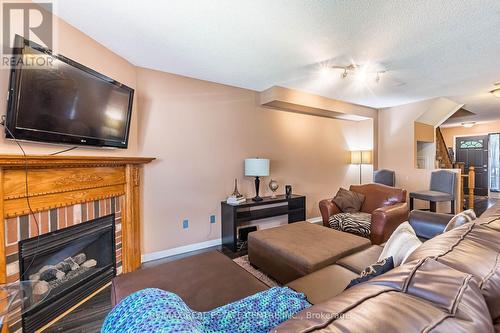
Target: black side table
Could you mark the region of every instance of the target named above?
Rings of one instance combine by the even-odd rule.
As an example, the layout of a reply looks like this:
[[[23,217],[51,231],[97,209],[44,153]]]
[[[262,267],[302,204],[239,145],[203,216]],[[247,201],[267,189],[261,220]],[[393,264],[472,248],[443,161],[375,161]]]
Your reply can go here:
[[[288,215],[288,223],[303,221],[306,219],[306,197],[301,195],[291,195],[289,198],[284,195],[279,195],[275,198],[269,197],[263,197],[262,201],[257,202],[247,199],[244,203],[237,205],[229,205],[225,201],[221,202],[221,217],[222,239],[222,245],[233,252],[237,252],[238,228],[243,223],[256,220],[284,215]]]

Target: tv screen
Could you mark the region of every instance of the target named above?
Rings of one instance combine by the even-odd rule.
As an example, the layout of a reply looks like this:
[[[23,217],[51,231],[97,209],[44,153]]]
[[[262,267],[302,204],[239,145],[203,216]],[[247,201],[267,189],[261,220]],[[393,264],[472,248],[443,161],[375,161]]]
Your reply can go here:
[[[48,50],[34,43],[16,36],[20,40],[14,45],[23,45],[15,49],[17,56],[24,59],[39,57],[47,58],[43,66],[32,65],[27,61],[20,61],[11,71],[9,98],[6,124],[16,139],[56,143],[127,148],[134,90],[100,73],[62,56],[53,54]],[[7,130],[6,136],[11,137]]]

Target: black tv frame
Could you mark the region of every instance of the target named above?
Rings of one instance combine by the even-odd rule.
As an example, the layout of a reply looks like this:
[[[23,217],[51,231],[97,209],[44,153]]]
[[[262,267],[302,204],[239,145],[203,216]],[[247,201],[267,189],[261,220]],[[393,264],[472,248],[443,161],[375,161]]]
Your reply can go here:
[[[18,106],[16,97],[19,93],[20,75],[23,68],[14,66],[11,67],[9,84],[7,108],[7,114],[5,126],[9,129],[17,140],[23,140],[57,144],[103,147],[121,148],[126,149],[128,145],[134,93],[133,89],[113,79],[79,63],[59,54],[55,54],[49,49],[39,45],[16,34],[15,46],[21,45],[24,47],[13,47],[13,54],[16,56],[22,56],[24,48],[28,47],[59,60],[94,76],[98,79],[105,81],[110,84],[123,88],[129,92],[129,102],[126,123],[125,142],[114,140],[101,139],[67,134],[62,134],[33,129],[25,129],[16,127],[18,113],[17,110]],[[5,129],[6,138],[13,139],[12,135]]]

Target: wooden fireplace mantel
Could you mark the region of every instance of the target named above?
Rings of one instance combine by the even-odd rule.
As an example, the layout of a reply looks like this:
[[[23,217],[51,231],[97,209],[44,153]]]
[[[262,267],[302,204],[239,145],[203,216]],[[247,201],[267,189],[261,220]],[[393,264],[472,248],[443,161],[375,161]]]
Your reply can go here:
[[[112,166],[135,165],[147,164],[156,158],[144,157],[130,157],[90,156],[74,156],[52,155],[27,155],[27,159],[22,155],[0,155],[0,167],[5,168],[15,168],[24,167],[27,161],[28,165],[32,167],[54,167],[97,166]]]
[[[46,211],[54,208],[113,197],[124,196],[124,207],[122,207],[122,252],[123,272],[135,271],[141,265],[140,240],[140,170],[142,165],[151,162],[155,158],[141,157],[60,156],[27,155],[26,159],[23,155],[0,155],[0,213],[3,217],[0,221],[0,283],[5,283],[6,279],[5,230],[5,219],[25,215],[30,213],[27,200],[26,189],[26,169],[27,171],[29,205],[34,212]]]

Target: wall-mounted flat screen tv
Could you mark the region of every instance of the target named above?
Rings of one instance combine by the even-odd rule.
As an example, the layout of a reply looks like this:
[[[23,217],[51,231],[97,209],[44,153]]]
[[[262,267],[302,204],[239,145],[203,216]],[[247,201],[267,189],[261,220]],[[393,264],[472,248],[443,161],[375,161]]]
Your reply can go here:
[[[127,148],[134,90],[129,87],[91,69],[63,56],[54,54],[49,50],[19,36],[16,36],[14,54],[20,59],[25,59],[12,66],[10,77],[6,124],[12,135],[6,130],[6,137],[16,139],[75,145]],[[41,66],[34,65],[28,60],[43,57]]]

